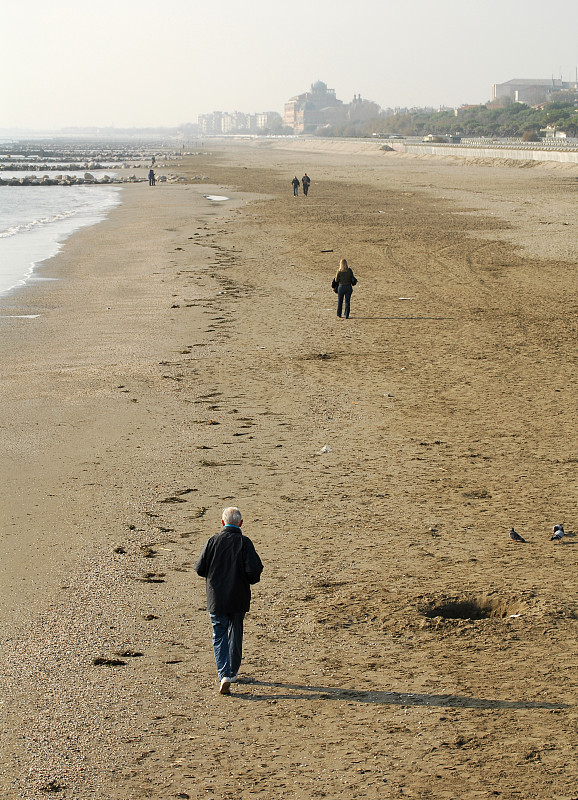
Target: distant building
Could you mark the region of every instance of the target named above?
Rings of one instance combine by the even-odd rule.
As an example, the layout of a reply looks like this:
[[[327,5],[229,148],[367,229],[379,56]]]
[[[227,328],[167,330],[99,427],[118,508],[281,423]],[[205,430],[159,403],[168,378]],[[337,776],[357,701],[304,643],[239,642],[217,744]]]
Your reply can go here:
[[[253,132],[281,128],[282,120],[280,114],[271,111],[254,114],[248,114],[241,112],[224,112],[216,111],[208,114],[199,115],[198,122],[202,135],[215,135]]]
[[[269,130],[282,127],[282,119],[280,113],[269,111],[268,112],[264,112],[253,115],[255,118],[255,122],[257,130]]]
[[[494,84],[492,88],[492,101],[506,99],[514,102],[518,102],[533,106],[548,101],[552,94],[559,91],[577,88],[577,84],[563,81],[559,79],[550,78],[552,79],[513,79],[501,84]]]
[[[355,95],[351,103],[347,104],[336,98],[335,90],[327,88],[327,84],[322,81],[317,81],[311,85],[310,91],[293,97],[285,104],[284,117],[284,125],[295,133],[313,132],[319,128],[352,122],[365,122],[377,117],[381,110],[378,104],[371,101],[362,99],[361,95]]]
[[[200,129],[202,135],[211,135],[220,134],[222,131],[222,119],[223,115],[222,112],[216,111],[208,114],[199,115],[198,122]]]
[[[223,113],[221,119],[221,132],[225,134],[234,132],[240,130],[246,130],[248,127],[248,115],[244,113],[235,111],[231,113],[227,112]]]
[[[366,122],[376,118],[379,114],[381,110],[380,106],[376,103],[372,101],[362,99],[361,95],[354,95],[352,102],[347,107],[347,117],[350,122]]]
[[[549,125],[544,129],[540,130],[540,135],[546,139],[557,139],[566,140],[567,134],[563,131],[557,130],[555,126]]]
[[[293,97],[285,104],[284,125],[293,129],[294,133],[302,133],[308,130],[313,130],[322,125],[346,121],[347,113],[342,101],[336,98],[335,90],[327,88],[327,84],[320,80],[311,85],[310,91]]]

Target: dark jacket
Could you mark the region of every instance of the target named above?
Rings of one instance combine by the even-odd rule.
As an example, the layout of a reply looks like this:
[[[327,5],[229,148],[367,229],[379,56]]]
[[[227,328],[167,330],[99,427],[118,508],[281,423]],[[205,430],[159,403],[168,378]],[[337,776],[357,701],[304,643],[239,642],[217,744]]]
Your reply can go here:
[[[251,596],[250,585],[259,582],[263,567],[262,563],[250,539],[242,534],[240,527],[228,525],[207,541],[194,567],[198,575],[206,579],[207,610],[212,613],[221,614],[231,614],[249,611]]]
[[[337,286],[352,286],[354,281],[353,271],[348,267],[346,270],[338,271],[336,275],[335,280]]]

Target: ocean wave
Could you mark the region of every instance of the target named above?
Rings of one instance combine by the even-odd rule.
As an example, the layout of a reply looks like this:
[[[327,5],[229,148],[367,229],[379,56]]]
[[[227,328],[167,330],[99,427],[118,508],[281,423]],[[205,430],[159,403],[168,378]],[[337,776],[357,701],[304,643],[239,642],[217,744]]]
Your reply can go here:
[[[33,220],[27,223],[12,226],[3,231],[0,231],[0,238],[7,238],[39,227],[43,227],[62,220],[71,218],[78,214],[78,210],[75,209],[70,211],[52,215],[52,216]]]
[[[101,186],[78,189],[74,187],[53,187],[49,190],[32,187],[24,192],[14,191],[0,186],[0,299],[7,292],[24,286],[35,277],[37,268],[40,264],[58,253],[69,236],[83,227],[95,224],[104,219],[112,207],[120,203],[122,188]]]

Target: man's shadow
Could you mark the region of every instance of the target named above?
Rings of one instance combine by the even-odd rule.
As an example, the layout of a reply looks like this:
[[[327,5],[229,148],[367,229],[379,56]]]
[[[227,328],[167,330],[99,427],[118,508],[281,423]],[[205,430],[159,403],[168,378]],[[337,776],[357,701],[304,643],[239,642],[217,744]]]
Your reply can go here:
[[[453,320],[453,317],[420,316],[366,316],[354,314],[350,315],[357,321],[390,320],[395,321],[440,321]]]
[[[230,696],[250,701],[279,700],[342,700],[375,705],[391,705],[425,707],[439,707],[514,710],[544,709],[548,710],[569,708],[568,704],[545,702],[488,699],[447,694],[440,695],[404,692],[364,691],[307,685],[301,685],[253,680],[249,678],[239,681],[239,689],[244,685],[282,690],[278,692],[267,692],[267,693],[236,691]]]

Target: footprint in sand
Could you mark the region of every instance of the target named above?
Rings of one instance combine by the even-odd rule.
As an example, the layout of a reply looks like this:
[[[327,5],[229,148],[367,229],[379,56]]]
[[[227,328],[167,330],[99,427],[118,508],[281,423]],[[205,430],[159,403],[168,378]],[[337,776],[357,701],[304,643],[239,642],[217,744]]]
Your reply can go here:
[[[93,659],[92,664],[96,666],[106,666],[110,667],[121,666],[127,665],[125,661],[118,659],[109,658],[103,657],[97,657]]]
[[[137,579],[139,582],[150,583],[165,583],[165,573],[161,573],[147,572],[142,577]]]

